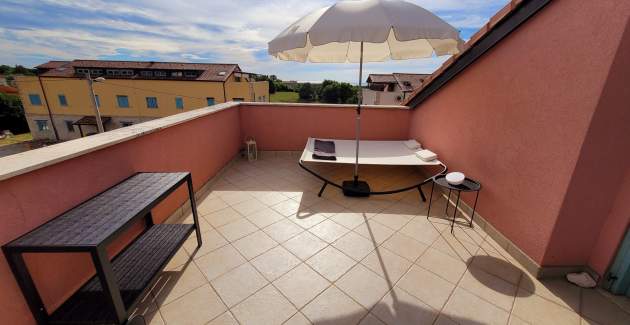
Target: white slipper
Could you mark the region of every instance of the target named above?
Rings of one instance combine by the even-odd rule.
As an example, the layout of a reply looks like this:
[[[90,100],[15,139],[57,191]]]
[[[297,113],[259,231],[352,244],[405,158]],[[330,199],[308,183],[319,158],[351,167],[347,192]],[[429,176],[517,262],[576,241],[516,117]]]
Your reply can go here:
[[[583,288],[592,288],[596,286],[596,283],[592,277],[586,272],[583,272],[579,273],[570,273],[566,275],[566,279],[570,282],[574,284]]]

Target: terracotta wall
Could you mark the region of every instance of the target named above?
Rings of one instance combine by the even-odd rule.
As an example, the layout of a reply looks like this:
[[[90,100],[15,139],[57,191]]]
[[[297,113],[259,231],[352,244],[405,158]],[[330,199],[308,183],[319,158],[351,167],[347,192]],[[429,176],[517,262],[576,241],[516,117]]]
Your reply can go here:
[[[195,187],[201,186],[237,154],[240,147],[240,129],[238,107],[234,107],[94,152],[0,182],[0,246],[129,176],[139,171],[192,171]],[[38,256],[29,256],[27,262],[33,273],[44,300],[51,309],[59,305],[81,282],[75,279],[86,279],[93,271],[88,257],[77,254],[47,254]],[[31,314],[4,258],[0,258],[0,324],[34,324]],[[157,222],[162,220],[187,199],[185,186],[177,191],[153,211]],[[116,251],[141,229],[136,227],[109,250]]]
[[[355,110],[351,107],[342,108],[329,106],[305,105],[290,106],[286,105],[251,105],[243,104],[240,109],[241,127],[241,133],[244,138],[252,136],[256,139],[259,150],[303,150],[308,137],[314,137],[344,139],[355,139]],[[361,133],[362,139],[398,140],[405,139],[408,135],[410,111],[406,109],[384,108],[365,108],[362,110]]]
[[[619,186],[619,175],[623,175],[622,164],[627,163],[629,140],[627,133],[629,93],[620,76],[628,74],[628,61],[620,58],[627,53],[626,45],[620,46],[630,12],[630,3],[608,0],[594,2],[560,0],[552,2],[413,111],[410,135],[438,153],[451,170],[460,170],[484,183],[478,209],[492,224],[538,263],[546,266],[585,265],[604,221],[608,216]]]

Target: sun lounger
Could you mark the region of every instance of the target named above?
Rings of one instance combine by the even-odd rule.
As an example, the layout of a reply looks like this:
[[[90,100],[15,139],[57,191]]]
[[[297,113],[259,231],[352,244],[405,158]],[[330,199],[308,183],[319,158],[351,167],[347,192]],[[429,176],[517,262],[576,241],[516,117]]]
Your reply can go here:
[[[404,143],[407,141],[372,141],[360,140],[359,159],[359,165],[405,166],[441,166],[442,170],[438,174],[446,173],[447,167],[442,162],[437,159],[430,161],[424,161],[417,156],[416,152],[421,149],[411,149]],[[341,189],[342,186],[333,182],[318,174],[314,171],[308,168],[305,163],[355,164],[356,145],[355,140],[321,139],[316,140],[333,141],[335,150],[335,160],[326,160],[313,158],[315,138],[309,138],[299,162],[300,166],[307,171],[324,182],[319,194],[320,197],[326,186],[330,184]],[[370,195],[391,194],[416,189],[420,192],[423,201],[426,201],[423,192],[422,194],[421,186],[429,182],[431,178],[428,178],[421,183],[399,189],[375,192],[370,192]]]

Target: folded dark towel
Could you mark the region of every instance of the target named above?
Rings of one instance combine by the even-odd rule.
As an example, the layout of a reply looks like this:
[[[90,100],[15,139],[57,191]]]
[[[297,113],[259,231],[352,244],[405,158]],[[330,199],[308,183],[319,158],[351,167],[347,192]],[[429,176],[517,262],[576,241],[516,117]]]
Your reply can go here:
[[[322,160],[336,161],[336,157],[334,156],[321,156],[316,154],[312,154],[312,157],[313,159]]]
[[[313,159],[322,160],[336,161],[335,150],[335,145],[334,141],[329,141],[319,140],[315,139],[314,144],[314,151],[313,156],[312,154]]]

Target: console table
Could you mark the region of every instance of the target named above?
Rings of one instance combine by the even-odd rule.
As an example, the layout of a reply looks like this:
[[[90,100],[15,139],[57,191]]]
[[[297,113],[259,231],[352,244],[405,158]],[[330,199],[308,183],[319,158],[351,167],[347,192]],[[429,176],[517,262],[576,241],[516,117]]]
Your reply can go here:
[[[175,173],[138,173],[64,213],[2,247],[14,275],[36,319],[39,324],[124,324],[140,300],[148,292],[162,270],[192,232],[196,231],[198,247],[202,245],[191,174],[187,172]],[[22,253],[58,253],[63,252],[82,252],[89,253],[97,273],[56,310],[51,313],[47,311],[35,286],[23,258]],[[194,224],[154,224],[151,213],[151,209],[184,183],[187,183]],[[144,231],[113,259],[109,260],[106,247],[140,218],[145,220],[146,226]]]

